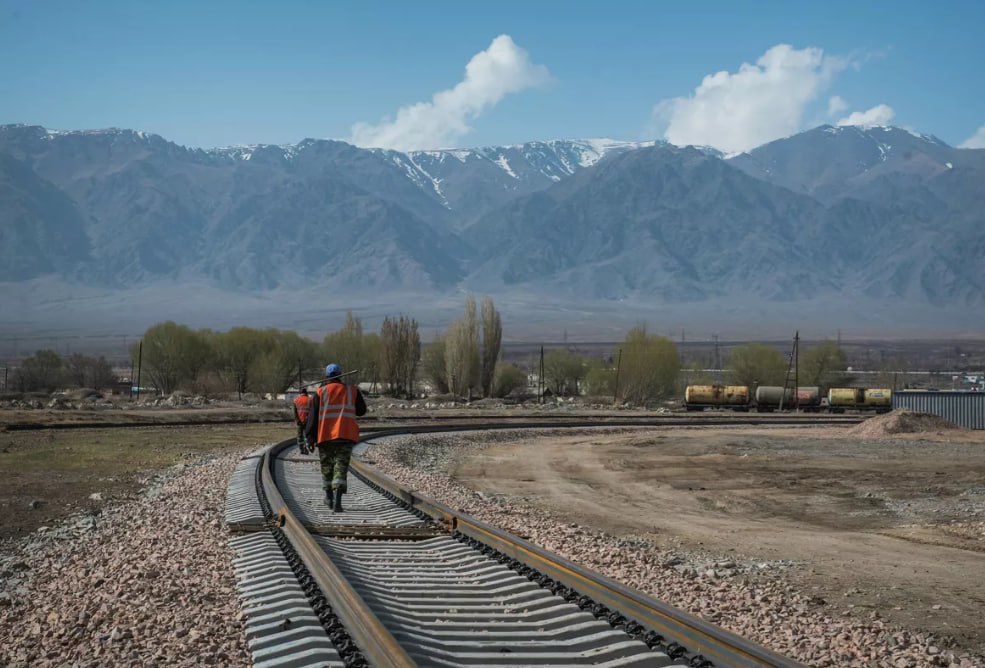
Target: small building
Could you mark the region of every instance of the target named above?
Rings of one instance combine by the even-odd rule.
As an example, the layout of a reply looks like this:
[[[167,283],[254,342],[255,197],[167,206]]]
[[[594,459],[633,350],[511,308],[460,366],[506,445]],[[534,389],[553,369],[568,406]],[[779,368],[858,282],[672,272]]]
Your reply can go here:
[[[918,412],[933,414],[957,425],[971,429],[985,429],[985,391],[970,391],[903,390],[892,393],[892,409],[907,409]]]

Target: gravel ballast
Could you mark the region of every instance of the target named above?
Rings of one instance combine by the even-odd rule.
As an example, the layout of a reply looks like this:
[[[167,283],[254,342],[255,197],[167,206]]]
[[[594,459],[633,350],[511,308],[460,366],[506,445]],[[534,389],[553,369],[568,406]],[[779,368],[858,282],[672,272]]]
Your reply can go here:
[[[386,474],[405,485],[450,506],[527,539],[544,548],[799,661],[812,666],[908,667],[937,666],[968,668],[985,665],[985,658],[945,649],[933,635],[889,626],[874,610],[867,621],[844,613],[832,612],[821,599],[793,588],[784,576],[784,565],[745,561],[733,555],[707,555],[678,550],[662,550],[646,539],[615,537],[585,526],[563,522],[522,500],[478,493],[450,479],[445,472],[450,461],[468,452],[511,439],[529,438],[529,433],[502,431],[483,435],[469,434],[394,437],[370,446],[363,456]]]
[[[30,539],[4,545],[0,558],[0,666],[73,666],[158,665],[162,666],[249,665],[239,601],[237,597],[223,512],[226,483],[240,455],[225,455],[171,469],[137,499],[109,504],[86,516],[76,517],[59,527],[33,535]]]

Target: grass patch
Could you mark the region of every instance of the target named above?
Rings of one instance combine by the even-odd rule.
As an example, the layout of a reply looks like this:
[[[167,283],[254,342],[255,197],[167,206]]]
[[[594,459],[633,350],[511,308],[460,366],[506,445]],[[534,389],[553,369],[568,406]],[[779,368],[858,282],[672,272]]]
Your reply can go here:
[[[295,435],[292,426],[283,424],[241,424],[180,427],[152,427],[8,432],[0,434],[0,492],[0,538],[13,537],[51,523],[93,503],[88,501],[89,494],[100,491],[105,499],[129,497],[144,484],[148,474],[213,453],[242,452],[262,444],[284,440]]]

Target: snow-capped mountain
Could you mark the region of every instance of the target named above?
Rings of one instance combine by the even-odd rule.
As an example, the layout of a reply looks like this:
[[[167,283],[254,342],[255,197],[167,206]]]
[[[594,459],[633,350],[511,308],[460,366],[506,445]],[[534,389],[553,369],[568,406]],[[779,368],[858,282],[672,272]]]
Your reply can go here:
[[[933,135],[924,135],[896,127],[829,126],[824,125],[793,136],[774,141],[728,159],[731,164],[756,177],[827,202],[850,196],[857,196],[874,182],[887,175],[907,175],[920,179],[927,179],[947,171],[958,165],[981,163],[981,156],[973,151],[954,149]]]
[[[557,140],[498,147],[408,152],[360,148],[341,141],[306,139],[296,144],[187,149],[157,135],[126,130],[54,131],[34,126],[0,126],[0,280],[10,287],[32,279],[120,292],[204,282],[221,291],[257,294],[303,286],[330,286],[318,300],[375,298],[408,290],[438,298],[464,290],[531,295],[578,304],[585,300],[701,305],[715,299],[739,309],[770,302],[807,314],[821,300],[834,310],[870,299],[908,308],[946,308],[969,313],[985,304],[985,187],[985,150],[955,149],[937,139],[898,128],[819,127],[727,159],[714,150],[611,140]]]
[[[476,218],[518,196],[541,190],[595,164],[604,158],[658,144],[654,141],[623,141],[602,139],[538,141],[515,145],[403,152],[386,149],[365,149],[402,174],[408,180],[447,210],[451,226],[459,230]],[[308,140],[295,144],[274,146],[261,144],[210,149],[209,154],[223,159],[249,161],[259,156],[288,163],[297,160],[307,151],[318,148],[322,140]]]

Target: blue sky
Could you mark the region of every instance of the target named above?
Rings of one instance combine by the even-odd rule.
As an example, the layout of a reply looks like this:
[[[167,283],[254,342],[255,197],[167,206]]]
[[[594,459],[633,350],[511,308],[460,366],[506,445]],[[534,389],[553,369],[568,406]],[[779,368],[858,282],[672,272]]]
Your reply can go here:
[[[308,137],[329,137],[403,148],[423,148],[420,144],[473,146],[552,138],[609,137],[627,139],[666,137],[677,143],[704,143],[735,151],[824,122],[846,121],[853,112],[869,112],[858,122],[887,122],[934,134],[957,146],[985,125],[984,41],[985,2],[604,2],[333,2],[67,2],[0,0],[0,123],[27,123],[62,129],[125,127],[155,132],[184,145],[206,147],[247,143],[289,143]],[[707,91],[695,92],[705,76],[725,71]],[[439,91],[453,91],[432,104],[397,113],[409,105],[430,102]],[[474,77],[464,75],[469,60],[477,64]],[[737,77],[743,62],[753,67]]]

